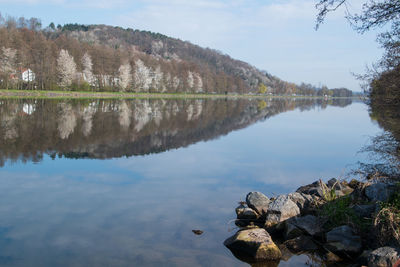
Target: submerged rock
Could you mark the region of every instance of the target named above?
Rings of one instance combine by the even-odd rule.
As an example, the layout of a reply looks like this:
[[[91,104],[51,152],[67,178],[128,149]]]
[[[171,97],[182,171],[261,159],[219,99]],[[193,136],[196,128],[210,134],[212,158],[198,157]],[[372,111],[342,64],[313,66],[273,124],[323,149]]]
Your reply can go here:
[[[263,215],[267,213],[268,207],[270,203],[270,201],[268,197],[263,194],[259,192],[251,192],[247,194],[246,198],[246,202],[249,208],[250,208],[256,211],[259,215]]]
[[[270,204],[268,208],[268,212],[266,218],[265,226],[270,227],[300,214],[300,210],[298,207],[291,199],[288,195],[280,195],[272,202]]]
[[[400,255],[399,250],[391,247],[381,247],[371,252],[368,258],[368,267],[388,267],[395,266],[395,265],[400,259]]]
[[[281,252],[272,239],[268,232],[264,229],[256,228],[257,229],[240,230],[233,236],[224,241],[224,245],[231,250],[234,255],[239,258],[245,259],[247,261],[278,261],[281,257]]]
[[[192,232],[196,235],[202,235],[203,233],[203,231],[201,230],[192,230]]]
[[[337,227],[332,230],[326,234],[326,247],[334,253],[344,255],[352,255],[359,254],[362,248],[361,237],[354,234],[353,229],[346,225],[342,225],[344,226]]]

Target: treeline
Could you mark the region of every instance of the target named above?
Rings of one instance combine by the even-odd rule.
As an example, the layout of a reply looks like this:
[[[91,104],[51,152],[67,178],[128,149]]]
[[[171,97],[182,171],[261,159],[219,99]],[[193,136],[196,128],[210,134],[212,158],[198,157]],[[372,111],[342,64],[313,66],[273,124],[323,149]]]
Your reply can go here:
[[[298,85],[283,81],[244,62],[236,60],[215,50],[201,47],[157,33],[100,25],[67,24],[62,26],[52,23],[44,29],[39,19],[14,18],[10,17],[4,18],[0,16],[0,82],[2,88],[53,90],[73,90],[186,93],[255,93],[289,95],[351,96],[351,91],[339,89],[339,91],[324,91],[314,87]]]

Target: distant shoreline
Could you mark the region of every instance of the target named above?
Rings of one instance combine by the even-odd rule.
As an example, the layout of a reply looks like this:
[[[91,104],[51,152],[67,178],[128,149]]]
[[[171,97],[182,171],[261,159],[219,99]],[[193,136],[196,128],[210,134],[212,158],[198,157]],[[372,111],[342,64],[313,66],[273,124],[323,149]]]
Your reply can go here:
[[[56,99],[71,98],[75,99],[84,98],[102,98],[107,99],[152,98],[176,98],[180,99],[185,98],[199,99],[206,98],[254,98],[258,99],[273,98],[284,98],[325,99],[321,96],[299,96],[277,95],[263,95],[241,94],[196,94],[174,93],[145,93],[123,92],[105,92],[63,91],[20,90],[9,89],[11,90],[0,89],[0,98],[45,98]],[[351,97],[329,97],[328,99],[348,98],[359,99],[361,96],[355,96]]]

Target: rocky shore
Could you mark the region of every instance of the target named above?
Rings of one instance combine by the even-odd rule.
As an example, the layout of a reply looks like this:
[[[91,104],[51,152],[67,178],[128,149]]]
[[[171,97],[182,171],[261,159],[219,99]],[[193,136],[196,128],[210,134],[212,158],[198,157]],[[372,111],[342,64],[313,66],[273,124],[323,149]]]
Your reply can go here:
[[[374,181],[362,182],[355,180],[349,182],[337,180],[333,178],[325,183],[320,180],[308,185],[300,187],[293,193],[270,198],[260,192],[251,192],[247,194],[245,202],[240,202],[236,210],[237,218],[235,222],[239,229],[234,235],[225,240],[224,245],[239,259],[249,263],[261,263],[266,266],[277,266],[281,260],[285,261],[293,254],[309,254],[323,265],[328,266],[378,266],[400,266],[400,252],[397,220],[390,221],[390,217],[385,217],[383,211],[387,205],[400,204],[399,186],[394,183],[387,181]]]

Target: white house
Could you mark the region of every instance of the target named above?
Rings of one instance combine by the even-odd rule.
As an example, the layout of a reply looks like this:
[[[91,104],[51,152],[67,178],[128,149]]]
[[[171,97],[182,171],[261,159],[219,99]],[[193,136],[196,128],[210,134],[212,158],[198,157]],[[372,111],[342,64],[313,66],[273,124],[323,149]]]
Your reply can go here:
[[[30,69],[22,69],[21,72],[21,77],[24,82],[31,82],[35,80],[35,73]]]

